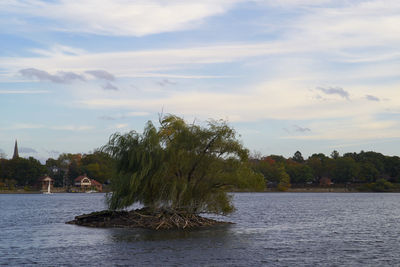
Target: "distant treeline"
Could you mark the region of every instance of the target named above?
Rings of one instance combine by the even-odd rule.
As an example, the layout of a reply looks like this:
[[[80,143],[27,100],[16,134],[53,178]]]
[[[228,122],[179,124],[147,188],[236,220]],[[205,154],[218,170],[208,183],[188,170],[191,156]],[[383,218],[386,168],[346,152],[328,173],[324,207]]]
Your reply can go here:
[[[292,157],[288,158],[277,155],[250,158],[249,163],[253,170],[262,174],[267,182],[267,186],[283,191],[291,186],[310,185],[349,184],[357,184],[364,185],[364,190],[381,191],[387,191],[395,184],[400,184],[400,158],[396,156],[386,156],[380,153],[374,152],[347,153],[341,156],[337,151],[333,151],[329,157],[321,153],[312,155],[305,160],[298,150]],[[0,188],[12,188],[16,186],[35,186],[42,175],[48,175],[54,179],[57,187],[73,185],[76,177],[84,174],[102,183],[107,183],[113,175],[114,169],[114,161],[108,154],[99,151],[89,154],[61,154],[57,159],[49,158],[44,166],[35,158],[0,159]]]
[[[274,155],[263,157],[254,158],[250,160],[254,170],[262,173],[267,181],[268,186],[277,188],[281,190],[285,190],[292,185],[300,185],[311,184],[315,185],[346,184],[358,184],[363,185],[362,189],[376,191],[388,191],[394,183],[400,183],[400,158],[396,156],[386,156],[380,153],[374,152],[346,153],[341,157],[337,151],[333,151],[329,157],[321,153],[311,155],[308,159],[304,159],[301,152],[297,151],[293,156],[287,159],[282,156]]]
[[[94,153],[88,154],[61,154],[57,159],[49,158],[43,166],[39,161],[32,157],[27,158],[4,159],[0,159],[0,188],[5,188],[12,189],[16,186],[37,186],[39,179],[45,175],[48,175],[55,180],[55,187],[72,186],[74,183],[74,179],[81,175],[85,174],[90,178],[94,179],[102,183],[106,183],[112,176],[114,162],[107,154],[100,151],[95,151]]]

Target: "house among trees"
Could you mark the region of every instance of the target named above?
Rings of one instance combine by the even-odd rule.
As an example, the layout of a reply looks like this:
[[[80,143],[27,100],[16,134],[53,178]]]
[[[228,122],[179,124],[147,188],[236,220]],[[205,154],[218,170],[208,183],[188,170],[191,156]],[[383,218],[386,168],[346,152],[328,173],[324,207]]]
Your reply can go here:
[[[50,191],[53,191],[54,183],[54,179],[53,179],[50,177],[46,175],[47,176],[44,176],[39,179],[40,185],[41,190],[44,191],[48,191],[48,187],[50,183]]]
[[[81,175],[74,180],[75,182],[75,186],[79,188],[80,188],[80,190],[84,192],[87,191],[91,190],[95,190],[99,192],[102,192],[102,184],[97,181],[93,179],[91,179],[85,175]]]
[[[332,184],[332,182],[330,178],[326,177],[322,177],[319,181],[320,185],[323,186],[331,186]]]

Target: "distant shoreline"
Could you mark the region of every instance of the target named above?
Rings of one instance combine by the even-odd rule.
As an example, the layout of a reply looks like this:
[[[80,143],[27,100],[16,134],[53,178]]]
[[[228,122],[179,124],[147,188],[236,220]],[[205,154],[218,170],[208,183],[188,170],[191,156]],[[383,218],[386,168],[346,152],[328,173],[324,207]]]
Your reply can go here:
[[[16,190],[0,190],[0,194],[43,194],[44,191],[38,191],[30,190],[18,189]],[[72,193],[70,194],[79,193],[86,193],[84,192],[69,192],[65,189],[59,188],[55,188],[57,189],[51,192],[52,194],[65,193]],[[104,192],[92,192],[95,193],[106,193]]]
[[[1,189],[0,194],[40,194],[43,192],[37,191],[28,191],[20,190],[22,191],[17,190],[13,191],[9,190],[2,190]]]
[[[285,191],[280,191],[275,188],[267,188],[262,191],[233,190],[232,193],[363,193],[374,192],[381,193],[377,191],[370,191],[360,190],[359,188],[352,186],[354,187],[293,187],[289,188]],[[22,189],[16,190],[0,190],[0,194],[42,194],[42,191],[26,191]],[[67,190],[61,188],[51,193],[57,194],[58,193],[69,193],[73,194],[78,193],[86,193],[84,192],[67,192]],[[400,193],[400,189],[396,188],[388,191],[382,192],[383,193]],[[105,193],[103,192],[97,192],[100,193]]]
[[[332,188],[317,188],[319,187],[311,188],[298,188],[294,187],[296,188],[290,188],[284,191],[281,191],[275,188],[269,188],[265,189],[262,191],[256,191],[238,190],[230,191],[233,193],[336,193],[354,193],[363,192],[353,188],[351,189],[343,187],[344,188],[336,188],[338,187]]]
[[[339,186],[335,185],[331,186],[293,186],[284,191],[280,191],[276,188],[268,188],[258,192],[265,193],[367,193],[371,192],[382,193],[400,193],[400,187],[395,187],[385,191],[377,191],[366,189],[363,185],[355,184],[354,185],[344,186]],[[232,192],[250,192],[252,191],[240,190]]]
[[[337,188],[338,187],[325,188],[321,188],[315,187],[313,188],[290,188],[285,191],[279,191],[275,189],[266,189],[265,192],[272,192],[301,193],[348,193],[353,193],[362,192],[353,188],[347,188],[343,187]]]

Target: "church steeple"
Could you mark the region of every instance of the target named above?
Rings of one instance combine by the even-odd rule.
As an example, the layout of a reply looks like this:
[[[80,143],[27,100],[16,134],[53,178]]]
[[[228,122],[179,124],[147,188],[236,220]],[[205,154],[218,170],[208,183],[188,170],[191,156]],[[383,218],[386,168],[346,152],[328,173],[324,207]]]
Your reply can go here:
[[[14,150],[13,159],[19,158],[18,148],[17,141],[16,139],[15,141],[15,145]]]

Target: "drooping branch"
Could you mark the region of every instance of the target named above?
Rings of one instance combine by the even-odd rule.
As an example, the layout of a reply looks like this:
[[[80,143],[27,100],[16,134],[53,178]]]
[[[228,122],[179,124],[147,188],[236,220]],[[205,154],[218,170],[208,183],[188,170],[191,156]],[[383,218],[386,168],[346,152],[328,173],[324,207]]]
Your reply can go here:
[[[197,167],[203,159],[208,150],[217,139],[218,138],[218,134],[213,137],[204,149],[200,157],[193,165],[191,169],[188,174],[188,182],[190,182],[194,172]]]

